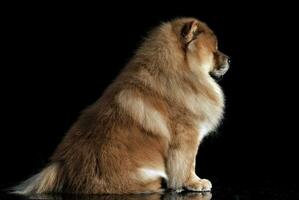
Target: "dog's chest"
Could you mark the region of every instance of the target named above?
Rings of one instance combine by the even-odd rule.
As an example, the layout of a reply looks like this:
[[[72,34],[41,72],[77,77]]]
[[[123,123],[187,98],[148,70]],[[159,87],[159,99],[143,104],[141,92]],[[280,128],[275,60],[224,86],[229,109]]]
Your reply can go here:
[[[217,97],[217,101],[213,101],[203,94],[196,97],[196,101],[192,101],[195,103],[194,110],[200,117],[197,121],[196,124],[198,124],[198,128],[199,140],[201,140],[210,132],[216,129],[223,116],[224,104],[224,99],[222,91],[220,87],[215,86],[213,91],[216,97]]]

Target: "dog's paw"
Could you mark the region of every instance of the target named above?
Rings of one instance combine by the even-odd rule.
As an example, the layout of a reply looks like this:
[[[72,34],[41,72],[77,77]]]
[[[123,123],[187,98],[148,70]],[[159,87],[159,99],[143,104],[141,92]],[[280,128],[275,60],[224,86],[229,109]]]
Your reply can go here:
[[[211,191],[212,187],[212,185],[210,181],[206,179],[202,179],[196,178],[198,179],[193,179],[187,182],[184,186],[185,189],[191,191]]]

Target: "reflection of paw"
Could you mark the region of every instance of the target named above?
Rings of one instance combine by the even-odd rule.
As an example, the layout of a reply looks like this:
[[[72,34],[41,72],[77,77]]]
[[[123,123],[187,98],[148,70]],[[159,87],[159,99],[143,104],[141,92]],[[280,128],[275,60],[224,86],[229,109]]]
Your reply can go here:
[[[165,200],[211,200],[212,196],[213,195],[209,192],[187,192],[179,193],[179,194],[175,192],[169,192],[164,194],[162,199]]]
[[[183,194],[184,200],[210,200],[212,198],[212,194],[209,192],[205,192],[197,193],[199,192],[193,193],[195,192],[188,192],[190,193],[186,193],[184,196]]]
[[[193,179],[187,182],[184,187],[188,190],[191,191],[211,191],[212,187],[212,185],[210,181],[206,179],[202,179],[196,178],[198,179]]]

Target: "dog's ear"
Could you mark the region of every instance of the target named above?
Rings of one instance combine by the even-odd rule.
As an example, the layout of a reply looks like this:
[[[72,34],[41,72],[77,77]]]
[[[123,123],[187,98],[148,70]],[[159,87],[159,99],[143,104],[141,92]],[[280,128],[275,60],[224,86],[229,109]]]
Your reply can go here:
[[[197,21],[193,20],[193,21],[185,23],[182,28],[181,32],[181,36],[183,40],[185,43],[186,44],[190,43],[192,41],[197,38],[197,36],[203,31],[200,31],[199,27],[199,23]]]

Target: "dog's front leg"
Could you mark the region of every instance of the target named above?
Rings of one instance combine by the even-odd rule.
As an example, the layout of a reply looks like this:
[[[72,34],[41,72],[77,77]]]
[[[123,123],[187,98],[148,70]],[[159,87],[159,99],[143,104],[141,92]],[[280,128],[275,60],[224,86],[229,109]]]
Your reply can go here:
[[[194,163],[194,159],[196,156],[197,151],[199,142],[197,138],[198,138],[198,134],[196,130],[187,129],[182,125],[177,124],[176,128],[175,133],[172,138],[168,151],[167,162],[168,187],[170,189],[174,190],[179,191],[183,190],[184,185],[189,179],[192,172],[193,167]]]
[[[199,138],[198,130],[182,127],[178,125],[177,128],[178,132],[173,138],[169,147],[167,161],[168,186],[168,188],[178,191],[182,191],[184,188],[189,190],[198,191],[207,191],[211,189],[211,184],[208,180],[204,179],[200,179],[195,173],[195,164],[196,156],[199,144]]]

